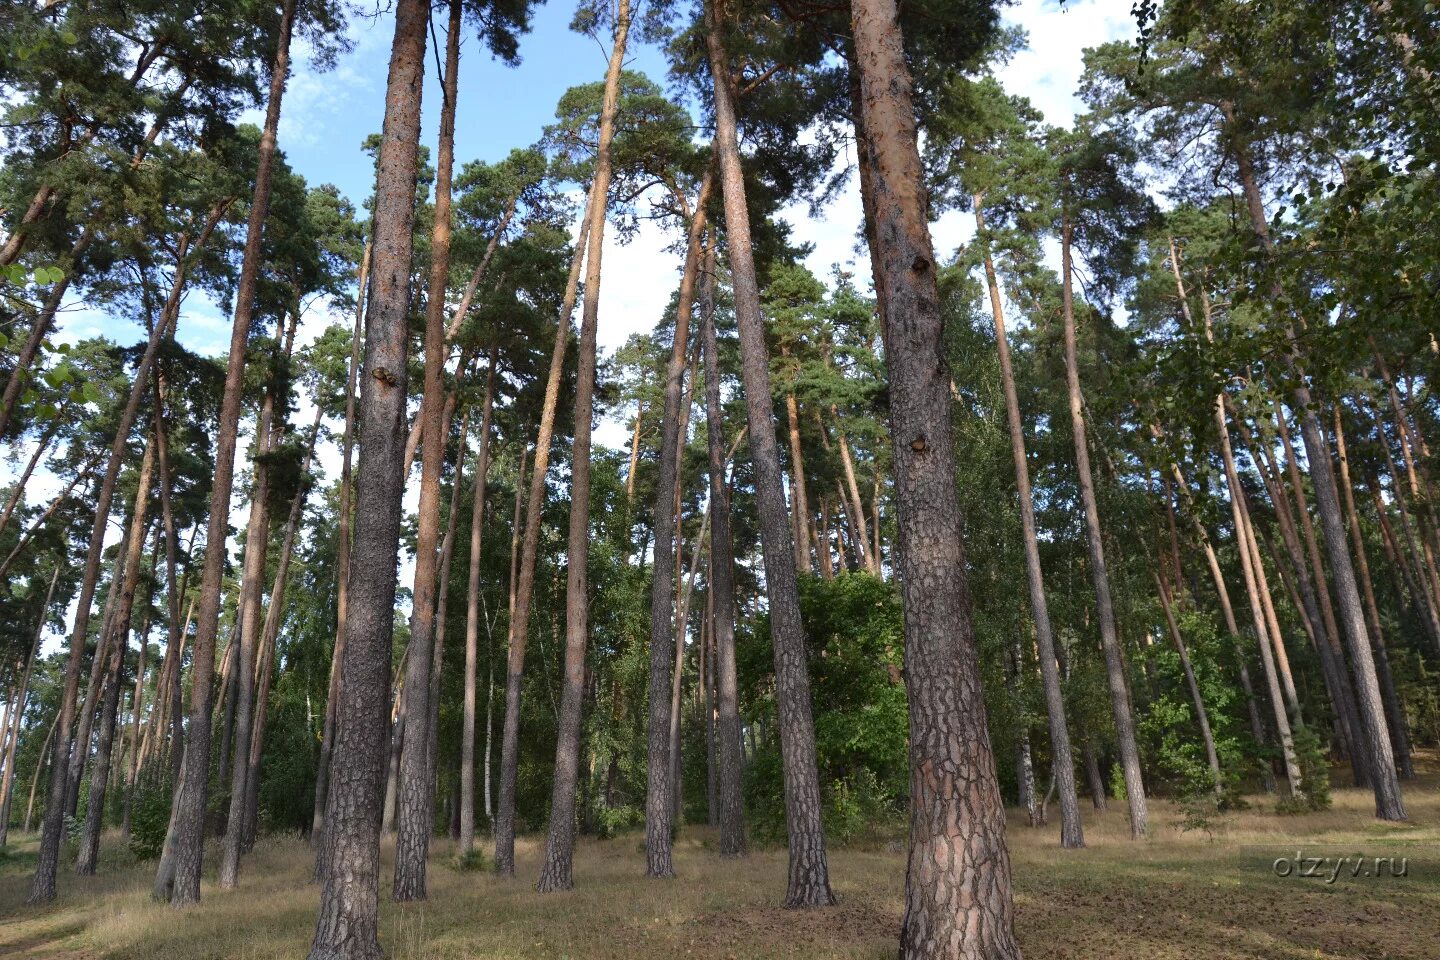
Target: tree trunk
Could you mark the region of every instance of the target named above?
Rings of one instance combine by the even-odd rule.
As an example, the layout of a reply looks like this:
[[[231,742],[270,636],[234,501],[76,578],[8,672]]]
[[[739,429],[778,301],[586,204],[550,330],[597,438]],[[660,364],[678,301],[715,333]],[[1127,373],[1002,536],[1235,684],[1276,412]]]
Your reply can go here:
[[[787,906],[823,906],[836,902],[829,883],[804,635],[772,408],[768,353],[765,344],[735,112],[730,87],[731,74],[721,35],[719,0],[710,0],[708,7],[707,42],[713,83],[716,119],[715,149],[719,156],[730,261],[742,355],[742,375],[770,616],[779,718],[789,852]]]
[[[1409,741],[1409,731],[1403,703],[1396,688],[1381,625],[1365,544],[1355,500],[1340,409],[1338,405],[1333,409],[1334,436],[1340,469],[1340,487],[1344,497],[1347,525],[1355,555],[1358,579],[1362,588],[1367,624],[1374,650],[1377,676],[1381,690],[1397,768],[1402,779],[1413,780],[1415,776]]]
[[[567,551],[566,636],[563,683],[546,854],[536,889],[545,892],[571,889],[575,822],[575,801],[580,745],[580,729],[589,623],[588,582],[591,452],[599,302],[604,231],[613,168],[610,151],[615,129],[621,78],[630,25],[630,0],[617,0],[613,45],[606,78],[590,203],[584,303],[577,356],[577,382],[574,406],[574,435],[572,443],[570,512]]]
[[[311,841],[318,851],[322,850],[323,828],[327,808],[336,714],[341,686],[340,666],[343,660],[345,631],[348,609],[348,585],[353,534],[353,491],[352,458],[356,419],[357,378],[361,360],[362,326],[365,310],[373,243],[367,240],[362,256],[357,285],[356,310],[347,383],[343,434],[336,573],[336,635],[333,645],[321,744],[316,766],[315,810],[312,820]],[[314,879],[320,880],[324,858],[321,854],[316,860]]]
[[[209,547],[202,573],[196,634],[193,649],[191,716],[181,780],[190,786],[182,792],[177,784],[174,808],[174,877],[170,899],[176,906],[199,902],[210,753],[210,687],[220,603],[235,455],[244,383],[245,358],[259,274],[263,265],[262,233],[271,195],[271,180],[282,99],[288,76],[291,37],[297,0],[285,0],[268,96],[266,118],[260,141],[256,177],[237,292],[226,378],[219,414],[215,466],[206,542]]]
[[[149,527],[147,510],[155,456],[155,442],[153,432],[147,442],[140,468],[136,493],[122,566],[116,572],[122,584],[111,621],[107,628],[112,634],[104,645],[108,653],[108,662],[105,672],[105,692],[100,710],[100,726],[96,754],[92,766],[86,817],[82,831],[75,872],[82,875],[94,875],[104,817],[104,803],[109,776],[125,651],[128,645],[131,617]],[[89,746],[83,742],[75,748],[83,753]]]
[[[8,845],[8,833],[12,800],[15,783],[14,770],[15,756],[24,716],[33,666],[42,644],[50,606],[62,567],[61,563],[57,562],[43,603],[40,609],[35,637],[24,665],[22,676],[12,707],[12,729],[3,758],[4,768],[3,780],[0,780],[0,850]],[[43,748],[39,758],[42,763],[45,753]],[[27,811],[27,833],[29,816]]]
[[[674,603],[677,525],[675,489],[677,485],[683,439],[680,422],[686,358],[697,278],[701,264],[705,211],[713,183],[713,166],[706,174],[688,226],[686,256],[679,296],[671,355],[667,364],[660,434],[660,452],[653,508],[654,532],[647,726],[646,873],[650,878],[673,878],[674,790],[670,727],[673,722],[672,678],[674,645],[684,639],[676,636]]]
[[[795,565],[797,572],[810,573],[814,569],[810,559],[809,540],[809,509],[800,432],[797,398],[792,390],[785,393],[785,404],[788,422],[788,439],[793,497],[791,505],[794,527]],[[782,356],[789,357],[788,347],[781,346]]]
[[[558,320],[533,459],[518,576],[513,578],[514,602],[510,618],[504,713],[502,726],[500,782],[494,820],[495,870],[500,876],[514,876],[515,782],[518,771],[518,734],[521,688],[545,491],[545,484],[566,348],[582,265],[585,257],[592,220],[591,207],[598,203],[603,209],[605,202],[592,183],[577,241]]]
[[[481,571],[487,475],[495,377],[496,353],[492,348],[482,408],[480,446],[473,479],[467,595],[461,762],[459,780],[459,856],[463,862],[474,850],[474,812],[476,687],[480,609]]]
[[[746,849],[742,787],[743,763],[742,724],[738,712],[735,633],[734,561],[730,517],[729,487],[726,478],[720,382],[720,358],[715,323],[715,255],[713,242],[708,246],[701,286],[702,335],[705,358],[707,431],[710,496],[714,506],[712,522],[710,595],[713,599],[718,772],[717,783],[720,833],[719,843],[720,855],[725,858],[743,856]]]
[[[256,707],[256,668],[264,641],[260,614],[269,547],[271,521],[269,509],[270,492],[268,459],[285,427],[283,423],[277,427],[274,418],[279,383],[269,384],[258,415],[256,445],[236,635],[236,688],[228,812],[219,871],[219,887],[232,890],[238,883],[250,765],[250,750]],[[284,336],[281,358],[288,365],[301,310],[297,295]]]
[[[66,412],[62,407],[41,437],[20,475],[14,482],[12,492],[0,514],[0,535],[4,531],[16,507],[23,496],[29,479],[48,449]]]
[[[1173,604],[1169,589],[1158,572],[1153,571],[1164,616],[1170,633],[1177,650],[1195,711],[1208,763],[1214,780],[1213,789],[1218,796],[1223,793],[1224,785],[1220,765],[1205,703],[1173,610]]]
[[[436,550],[440,529],[441,483],[447,438],[443,426],[445,395],[444,375],[448,349],[445,339],[445,291],[448,284],[452,227],[452,180],[462,0],[450,0],[442,94],[431,260],[426,316],[423,399],[419,417],[422,424],[422,479],[420,484],[410,645],[405,663],[407,678],[404,691],[408,721],[405,727],[397,789],[398,823],[392,899],[399,903],[426,899],[426,875],[434,786],[429,777],[430,678],[435,652]]]
[[[93,523],[65,668],[57,726],[60,732],[54,738],[49,788],[36,867],[28,904],[48,903],[56,897],[55,881],[64,824],[71,754],[70,729],[74,721],[80,671],[114,490],[128,446],[128,441],[161,344],[173,331],[177,318],[192,246],[187,235],[182,235],[177,248],[175,276],[160,322],[155,325],[145,351],[138,364],[127,402],[119,417],[106,471],[96,498]],[[192,248],[201,250],[232,201],[228,198],[213,206]]]
[[[341,684],[325,831],[326,867],[310,960],[379,960],[383,955],[378,942],[379,834],[384,768],[403,477],[401,473],[406,395],[406,358],[418,144],[428,5],[418,0],[398,0],[374,206],[374,244],[360,407],[361,426],[356,508]]]
[[[1084,840],[1074,774],[1074,765],[1055,650],[1055,638],[1049,614],[1038,544],[1038,536],[1025,442],[1023,422],[1005,325],[1001,295],[991,255],[987,249],[983,260],[993,319],[1022,524],[1022,533],[1031,610],[1034,621],[1053,757],[1054,775],[1061,806],[1061,841],[1064,848],[1083,848]],[[974,202],[977,232],[983,235],[985,230],[982,197],[977,195]]]
[[[1407,820],[1391,746],[1353,564],[1347,547],[1343,516],[1330,453],[1322,437],[1304,370],[1302,349],[1292,322],[1285,325],[1289,344],[1288,364],[1293,375],[1292,405],[1300,419],[1302,440],[1309,465],[1345,637],[1351,658],[1360,726],[1360,744],[1371,762],[1377,819],[1396,821]],[[1248,148],[1242,143],[1232,144],[1252,226],[1267,257],[1273,257],[1273,243]]]
[[[905,678],[909,702],[911,793],[910,844],[900,956],[907,959],[1018,958],[1004,817],[980,689],[980,672],[970,618],[960,510],[956,491],[948,375],[942,349],[942,322],[908,69],[894,0],[853,0],[851,8],[863,127],[875,193],[872,259],[884,280],[887,341],[886,360],[891,388],[890,422],[898,509],[898,572],[905,615]]]

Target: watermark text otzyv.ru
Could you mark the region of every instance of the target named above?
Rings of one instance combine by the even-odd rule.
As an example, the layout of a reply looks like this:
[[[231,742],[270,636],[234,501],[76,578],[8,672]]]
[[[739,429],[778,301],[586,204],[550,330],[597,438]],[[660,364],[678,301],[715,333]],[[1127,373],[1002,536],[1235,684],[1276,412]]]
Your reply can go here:
[[[1392,856],[1365,856],[1357,854],[1342,856],[1307,856],[1297,850],[1294,856],[1283,856],[1273,859],[1272,868],[1276,876],[1284,878],[1294,877],[1317,879],[1332,885],[1341,879],[1383,879],[1408,877],[1409,858]]]

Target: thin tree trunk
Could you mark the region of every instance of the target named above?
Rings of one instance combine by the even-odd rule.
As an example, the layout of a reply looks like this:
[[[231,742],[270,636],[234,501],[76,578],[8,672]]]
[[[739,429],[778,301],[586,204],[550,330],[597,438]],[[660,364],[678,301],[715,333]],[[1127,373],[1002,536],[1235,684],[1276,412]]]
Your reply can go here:
[[[228,811],[219,872],[219,887],[230,890],[237,886],[249,786],[250,752],[256,706],[256,670],[264,640],[261,619],[262,594],[269,553],[271,520],[269,508],[270,491],[268,459],[285,427],[274,423],[278,383],[270,383],[261,405],[256,430],[256,445],[236,635],[236,687]],[[298,293],[285,331],[281,359],[287,365],[291,356],[300,312]]]
[[[860,85],[861,123],[868,146],[875,192],[872,258],[884,279],[891,432],[898,511],[898,579],[904,608],[905,670],[910,726],[910,845],[900,946],[903,960],[1001,960],[1020,956],[1013,929],[1013,902],[1004,815],[990,747],[972,624],[954,465],[956,461],[935,260],[927,223],[924,176],[918,152],[912,89],[894,0],[851,0],[851,18]]]
[[[774,421],[768,352],[765,344],[735,112],[730,88],[731,74],[720,31],[722,18],[718,0],[707,3],[707,43],[713,83],[716,120],[715,148],[719,157],[736,316],[740,335],[744,392],[771,625],[789,846],[789,871],[786,906],[824,906],[836,902],[830,888],[821,811],[815,739],[804,636]]]
[[[708,170],[688,226],[687,246],[670,357],[667,364],[660,434],[660,453],[653,508],[654,532],[647,726],[646,873],[650,878],[673,878],[674,790],[670,729],[673,722],[672,657],[677,640],[674,601],[677,524],[675,489],[677,485],[683,439],[680,424],[685,362],[697,280],[701,264],[705,209],[713,184],[713,174]]]
[[[476,690],[480,609],[481,571],[486,491],[495,376],[496,352],[492,348],[482,408],[480,446],[472,485],[472,509],[470,530],[465,653],[459,808],[460,823],[458,852],[463,862],[474,850],[474,818]],[[486,803],[487,820],[490,811]]]
[[[1356,506],[1340,409],[1338,405],[1333,410],[1335,440],[1340,470],[1340,488],[1344,496],[1348,530],[1355,556],[1358,578],[1363,591],[1367,624],[1374,649],[1377,676],[1383,699],[1398,771],[1402,779],[1413,780],[1415,776],[1410,747],[1408,726],[1403,703],[1396,688],[1382,629],[1362,530]]]
[[[22,827],[22,833],[29,834],[32,830],[34,806],[37,790],[45,764],[54,764],[56,755],[52,752],[51,747],[58,725],[57,721],[52,721],[49,731],[41,749],[35,773],[32,780],[24,821]]]
[[[1067,390],[1079,483],[1085,516],[1091,573],[1096,597],[1096,606],[1121,766],[1126,788],[1132,838],[1141,839],[1148,833],[1148,811],[1138,749],[1135,739],[1133,712],[1126,683],[1124,658],[1116,628],[1115,617],[1088,448],[1087,433],[1079,375],[1072,287],[1071,250],[1072,225],[1067,220],[1062,226],[1062,297]]]
[[[14,772],[15,756],[22,727],[33,666],[42,644],[50,606],[62,567],[61,563],[57,562],[38,618],[38,624],[13,705],[12,729],[3,759],[4,765],[3,781],[0,781],[0,848],[7,847],[12,798],[15,782]],[[28,833],[29,814],[27,810],[26,829]],[[46,753],[43,749],[39,757],[42,761]]]
[[[374,206],[374,244],[360,405],[361,429],[345,645],[323,850],[328,857],[310,960],[379,960],[383,955],[378,942],[378,881],[380,824],[400,525],[406,382],[407,331],[423,70],[429,6],[419,0],[398,0]]]
[[[578,347],[571,471],[570,512],[566,561],[566,635],[563,682],[549,825],[545,856],[536,889],[543,892],[572,889],[576,786],[579,764],[580,730],[589,624],[588,573],[590,522],[591,453],[599,302],[604,231],[613,166],[610,151],[615,129],[621,78],[630,27],[630,0],[617,0],[613,45],[606,77],[590,203],[584,303]]]
[[[1001,294],[992,259],[987,247],[984,257],[984,267],[993,319],[1022,524],[1022,533],[1031,611],[1034,623],[1053,757],[1054,775],[1061,806],[1061,841],[1064,848],[1084,847],[1084,838],[1074,774],[1074,763],[1066,719],[1053,631],[1044,584],[1023,422],[1005,325]],[[984,234],[983,197],[977,195],[974,201],[977,232]]]
[[[867,571],[878,576],[879,572],[878,560],[870,543],[870,534],[864,512],[864,505],[859,492],[855,470],[846,434],[841,424],[837,409],[832,404],[831,413],[836,425],[838,445],[840,451],[846,489],[854,506],[854,516],[857,529],[860,558]]]
[[[793,500],[791,507],[794,525],[795,565],[797,572],[810,573],[814,569],[810,559],[809,540],[809,509],[800,432],[797,398],[792,390],[785,393],[785,404],[788,422],[788,438]],[[782,345],[781,354],[788,359],[790,350]]]
[[[327,807],[336,718],[341,682],[340,666],[343,660],[345,631],[348,609],[348,585],[353,534],[353,482],[352,465],[356,418],[357,379],[361,361],[362,327],[365,311],[372,243],[367,240],[362,256],[357,285],[356,309],[347,379],[343,434],[336,573],[336,635],[333,645],[326,703],[317,768],[314,813],[312,820],[311,840],[317,851],[322,849],[323,829]],[[314,879],[320,880],[324,856],[317,856]]]
[[[1212,774],[1214,792],[1218,795],[1223,794],[1224,784],[1208,713],[1185,643],[1174,614],[1172,598],[1168,587],[1157,571],[1151,571],[1154,576],[1167,626],[1177,650],[1195,711],[1207,759]]]
[[[0,534],[4,531],[16,507],[23,496],[29,479],[47,451],[63,419],[65,411],[62,409],[51,422],[48,428],[42,435],[26,465],[14,483],[12,492],[0,515]]]

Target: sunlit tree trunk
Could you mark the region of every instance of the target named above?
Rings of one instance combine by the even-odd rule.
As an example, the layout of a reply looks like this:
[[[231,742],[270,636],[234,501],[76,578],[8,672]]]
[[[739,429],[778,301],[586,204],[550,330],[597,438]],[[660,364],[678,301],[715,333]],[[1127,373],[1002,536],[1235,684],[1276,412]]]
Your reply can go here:
[[[407,318],[409,311],[415,189],[428,5],[418,0],[398,0],[374,206],[374,242],[359,412],[361,425],[345,645],[326,821],[326,864],[311,960],[375,960],[383,956],[378,941],[379,834],[384,768],[403,480],[401,473],[406,395]]]
[[[57,561],[43,602],[40,608],[36,630],[11,707],[11,731],[3,757],[4,769],[3,777],[0,781],[0,849],[8,846],[8,833],[13,793],[16,783],[14,773],[15,757],[29,691],[33,666],[43,640],[50,606],[62,567]],[[43,764],[45,752],[42,748],[38,767]]]
[[[630,0],[617,0],[613,46],[605,82],[590,208],[584,303],[578,348],[571,472],[571,496],[566,566],[567,572],[564,669],[549,827],[545,855],[537,887],[542,893],[573,888],[575,810],[586,655],[589,633],[588,569],[590,525],[591,439],[603,242],[610,184],[613,172],[610,148],[615,130],[621,79],[630,25]]]
[[[463,689],[462,747],[460,764],[459,825],[459,856],[464,861],[474,850],[474,823],[476,690],[480,612],[481,570],[486,492],[495,377],[496,352],[492,349],[482,405],[479,449],[472,485],[472,506],[468,560],[467,603]]]
[[[215,445],[216,455],[206,542],[208,548],[202,573],[193,656],[191,710],[181,782],[188,784],[183,791],[177,784],[174,806],[173,882],[169,890],[172,903],[181,905],[199,902],[203,857],[205,812],[207,807],[211,725],[210,688],[219,612],[235,458],[244,381],[245,358],[263,255],[262,235],[271,192],[271,180],[282,99],[288,77],[291,38],[297,0],[285,0],[267,102],[267,112],[259,146],[257,172],[235,302],[235,313]]]

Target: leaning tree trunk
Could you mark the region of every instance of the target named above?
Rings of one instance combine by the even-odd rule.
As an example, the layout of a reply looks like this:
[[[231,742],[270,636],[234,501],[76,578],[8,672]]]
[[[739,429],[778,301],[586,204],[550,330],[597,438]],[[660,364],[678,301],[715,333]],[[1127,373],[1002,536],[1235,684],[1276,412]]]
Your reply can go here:
[[[1148,811],[1138,749],[1135,738],[1133,713],[1126,681],[1124,658],[1117,631],[1089,454],[1079,375],[1072,287],[1071,250],[1072,227],[1067,220],[1062,226],[1062,250],[1064,345],[1067,392],[1079,483],[1085,517],[1091,572],[1096,598],[1096,606],[1121,766],[1126,789],[1132,839],[1144,838],[1148,830]]]
[[[1399,821],[1407,819],[1384,712],[1354,567],[1351,559],[1331,453],[1322,436],[1303,366],[1304,353],[1293,323],[1287,322],[1288,364],[1292,374],[1291,401],[1300,421],[1302,440],[1310,470],[1314,492],[1346,642],[1351,657],[1360,726],[1358,745],[1370,758],[1377,819]],[[1273,244],[1252,161],[1244,142],[1232,145],[1252,227],[1267,257],[1273,259]],[[1277,307],[1284,294],[1276,285]]]
[[[904,610],[905,678],[909,702],[911,793],[910,846],[901,937],[901,957],[989,960],[1020,957],[1013,930],[1013,904],[1003,808],[991,752],[970,613],[960,510],[955,482],[948,369],[942,351],[943,329],[909,76],[894,0],[853,0],[851,8],[864,137],[868,143],[876,216],[872,256],[884,278],[891,431],[898,516],[898,577]]]
[[[1050,619],[1038,544],[1038,535],[1021,412],[1005,325],[1001,295],[991,255],[986,248],[984,266],[992,312],[1020,507],[1027,577],[1053,754],[1054,777],[1061,808],[1061,842],[1065,848],[1084,847],[1084,840],[1074,773],[1074,763],[1066,720],[1052,624]],[[977,231],[983,235],[985,228],[981,195],[975,197],[975,216]]]
[[[106,690],[101,707],[97,751],[92,765],[87,811],[76,863],[76,873],[92,876],[95,872],[104,815],[106,790],[109,778],[125,650],[128,645],[129,628],[149,524],[147,511],[155,454],[155,440],[152,432],[142,459],[122,569],[117,571],[122,584],[109,629],[112,635],[104,646],[110,651],[105,680]],[[81,743],[76,747],[83,752],[89,744]]]
[[[445,336],[445,291],[448,284],[453,213],[451,191],[462,0],[451,0],[443,81],[431,260],[425,328],[424,386],[421,410],[423,461],[419,496],[411,636],[405,666],[407,681],[404,692],[407,716],[397,788],[398,820],[392,899],[400,903],[426,899],[426,876],[433,790],[429,777],[430,679],[434,656],[437,547],[440,526],[441,482],[447,437],[442,426],[445,401],[444,373],[448,352]]]
[[[172,333],[177,320],[192,246],[187,235],[182,235],[176,254],[176,269],[169,297],[138,365],[127,402],[119,417],[105,473],[96,497],[93,523],[66,663],[53,743],[49,786],[36,869],[27,903],[38,904],[53,901],[56,894],[55,881],[63,832],[71,755],[70,729],[74,722],[79,679],[112,499],[129,438],[161,344]],[[212,207],[192,248],[202,249],[232,201],[226,198]]]
[[[180,783],[176,787],[173,854],[174,877],[170,885],[170,902],[181,905],[199,902],[203,860],[205,813],[207,809],[211,722],[211,682],[226,552],[224,546],[227,534],[243,391],[246,352],[263,258],[262,236],[271,193],[271,183],[283,94],[288,77],[291,38],[297,0],[285,0],[268,96],[266,119],[259,144],[256,177],[236,298],[225,384],[219,412],[215,462],[204,567],[202,572],[193,656],[190,722]]]
[[[327,807],[336,713],[341,682],[340,668],[343,658],[345,630],[348,610],[348,583],[353,532],[353,497],[352,458],[355,429],[357,385],[372,245],[368,240],[364,248],[357,282],[356,309],[347,379],[343,432],[336,571],[336,633],[333,645],[320,749],[316,764],[316,787],[310,840],[317,851],[323,850],[323,829]],[[323,854],[316,857],[314,878],[320,881],[324,858]]]
[[[500,780],[494,819],[495,871],[501,876],[514,876],[515,789],[518,770],[518,734],[521,688],[545,491],[545,484],[569,330],[590,228],[590,208],[597,200],[592,186],[574,252],[558,320],[538,430],[527,503],[526,520],[517,578],[512,578],[514,604],[510,616],[504,711],[502,724]]]
[[[613,46],[606,77],[590,205],[584,305],[578,345],[572,450],[570,511],[567,552],[566,635],[563,681],[547,845],[537,889],[542,892],[572,889],[575,822],[575,802],[580,746],[580,730],[588,633],[588,567],[593,399],[596,371],[596,349],[603,241],[609,189],[613,171],[610,149],[615,130],[622,71],[630,26],[630,0],[618,0]]]
[[[1173,610],[1173,602],[1164,578],[1157,571],[1153,571],[1165,620],[1178,654],[1195,711],[1209,767],[1212,775],[1214,792],[1218,795],[1223,793],[1224,782],[1207,709],[1186,647]]]
[[[1338,405],[1333,409],[1334,436],[1340,469],[1340,487],[1343,493],[1347,520],[1347,527],[1355,553],[1358,577],[1363,591],[1367,623],[1374,647],[1377,675],[1380,685],[1397,766],[1402,779],[1411,780],[1415,777],[1410,745],[1408,723],[1403,704],[1395,684],[1382,629],[1367,552],[1356,506],[1340,409]]]
[[[742,379],[746,400],[749,438],[770,615],[789,848],[789,873],[786,906],[821,906],[835,903],[829,882],[803,624],[772,407],[768,352],[766,348],[731,84],[731,73],[721,35],[721,13],[718,0],[707,3],[707,43],[713,83],[716,119],[715,149],[719,157],[730,262],[742,356]]]
[[[359,414],[361,425],[356,487],[357,500],[342,675],[325,831],[323,884],[310,960],[376,960],[383,956],[378,940],[378,881],[380,825],[385,755],[403,479],[407,339],[418,145],[428,5],[420,0],[398,0],[374,206],[374,246]]]
[[[702,338],[705,356],[706,402],[709,477],[712,511],[710,595],[713,599],[713,638],[716,662],[715,675],[717,725],[718,795],[721,857],[743,856],[746,850],[742,788],[743,760],[742,728],[738,710],[738,685],[736,669],[734,575],[733,544],[730,523],[730,504],[725,465],[718,342],[715,326],[715,259],[713,242],[709,245],[701,285]]]

